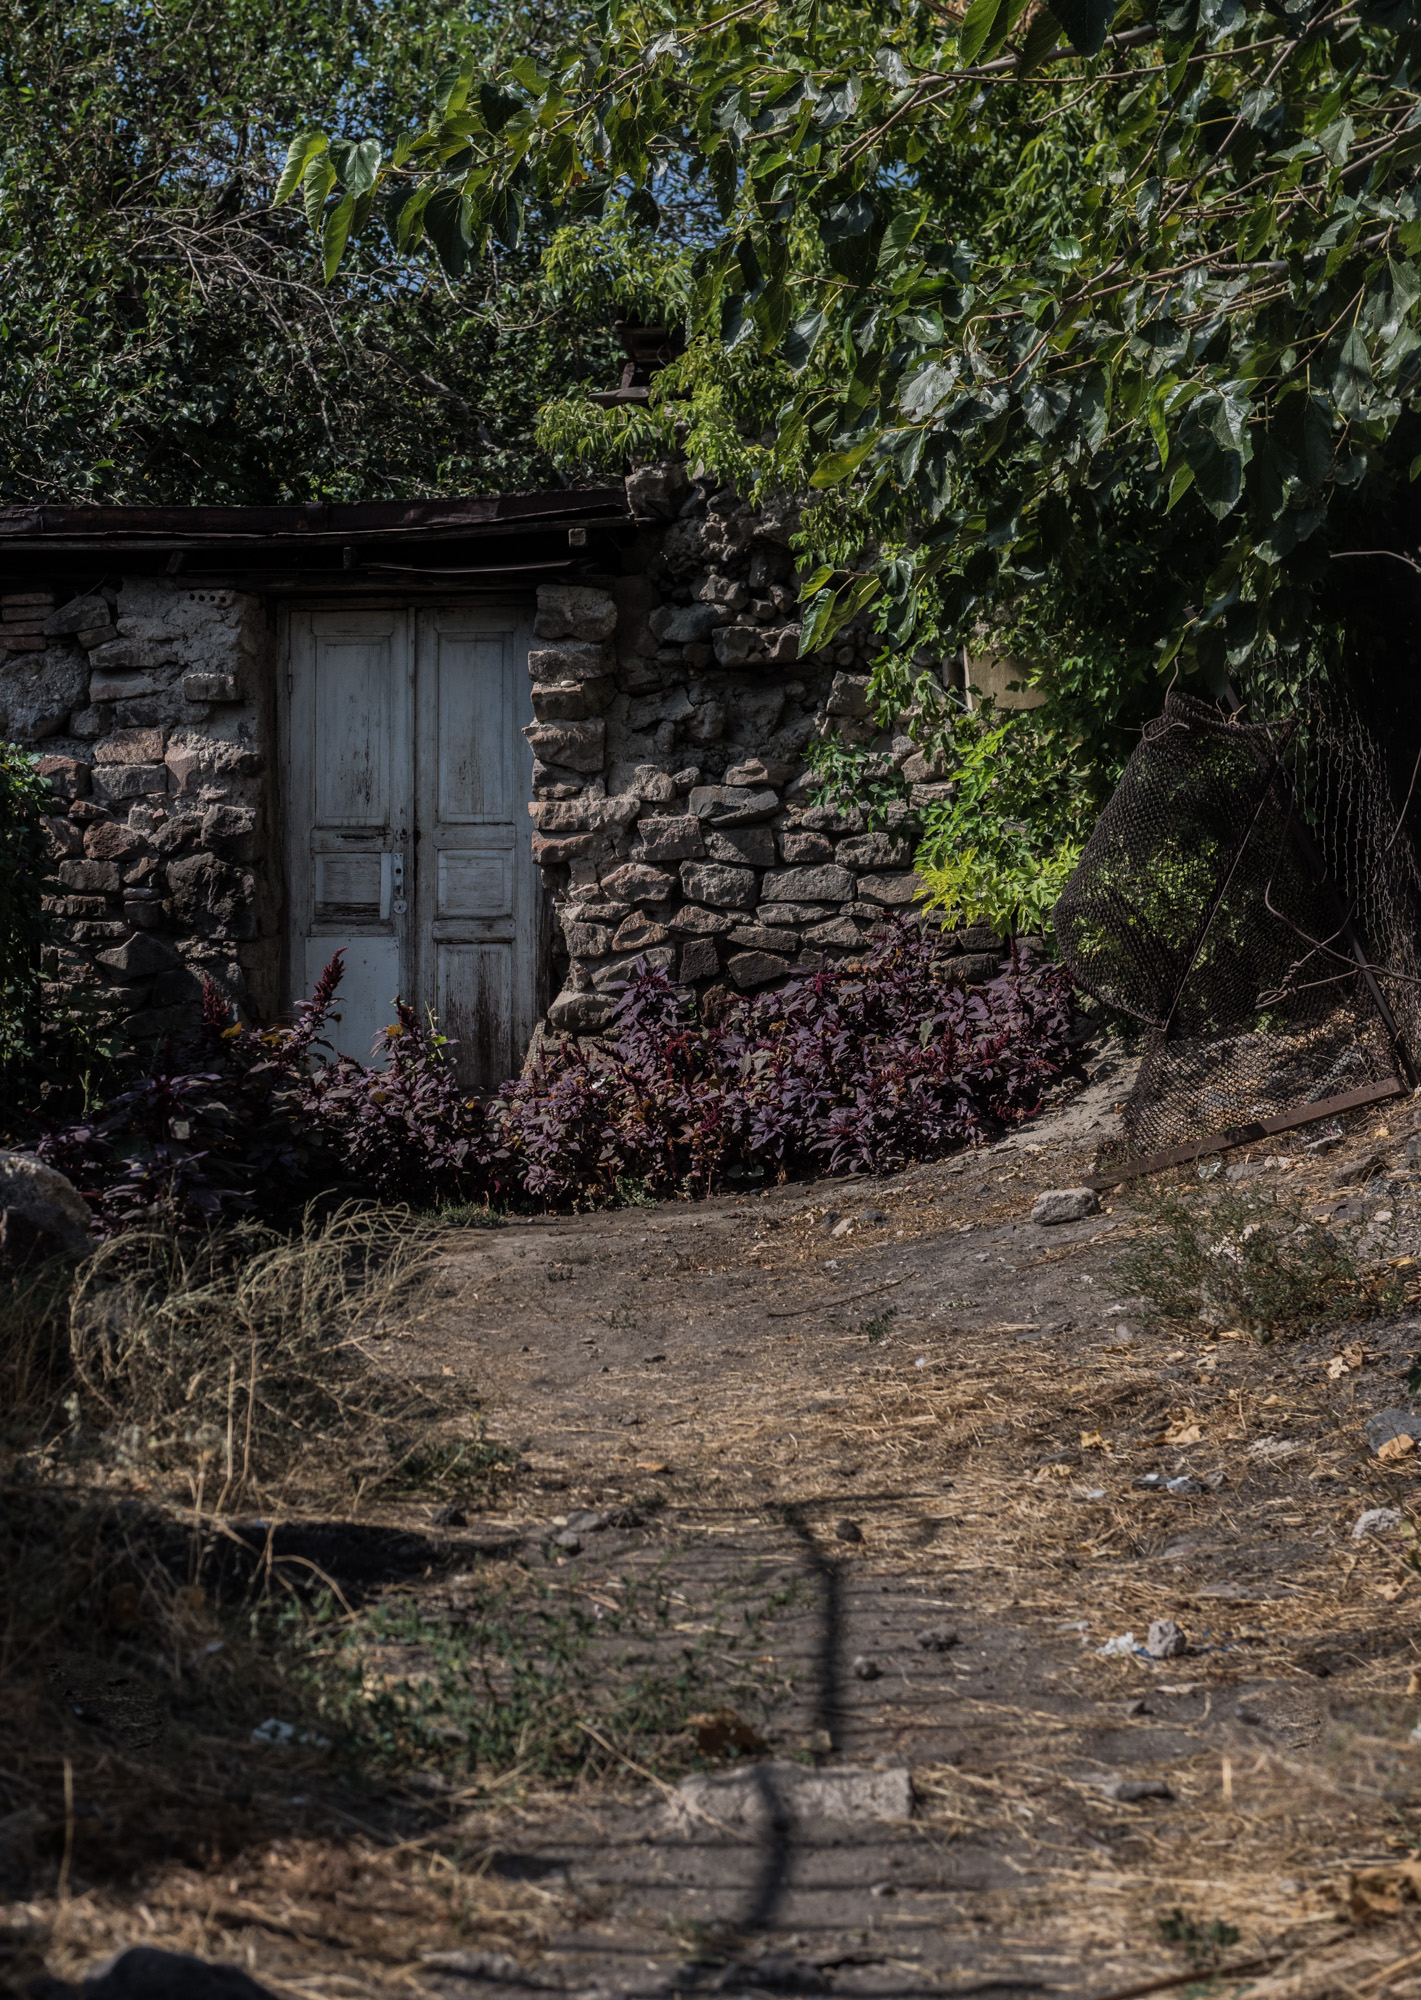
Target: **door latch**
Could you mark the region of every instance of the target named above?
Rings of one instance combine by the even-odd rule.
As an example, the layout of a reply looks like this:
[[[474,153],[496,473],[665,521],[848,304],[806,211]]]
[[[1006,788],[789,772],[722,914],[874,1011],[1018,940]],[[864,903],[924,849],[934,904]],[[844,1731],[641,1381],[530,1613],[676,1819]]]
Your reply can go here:
[[[402,852],[394,852],[391,857],[392,913],[396,916],[403,916],[407,911],[408,906],[404,893],[404,857]]]

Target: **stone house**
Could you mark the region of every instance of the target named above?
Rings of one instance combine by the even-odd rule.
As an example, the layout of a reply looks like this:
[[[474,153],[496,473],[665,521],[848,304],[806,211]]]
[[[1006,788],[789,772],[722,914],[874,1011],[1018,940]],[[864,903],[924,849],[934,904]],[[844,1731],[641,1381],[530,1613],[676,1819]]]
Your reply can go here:
[[[809,803],[804,752],[826,730],[866,739],[866,631],[801,660],[788,509],[757,511],[667,465],[635,472],[623,487],[442,501],[222,509],[0,508],[0,736],[35,750],[55,792],[52,982],[96,991],[135,1043],[149,1045],[187,1023],[207,978],[252,1020],[287,1015],[337,948],[345,954],[335,1045],[364,1059],[399,993],[437,1011],[470,1087],[489,1088],[517,1069],[540,1021],[559,1032],[594,1033],[608,1021],[618,985],[638,957],[665,968],[710,1007],[860,948],[888,913],[911,909],[917,893],[906,839]],[[888,746],[924,799],[941,794],[923,758],[906,735]],[[994,940],[967,936],[963,974],[983,977]]]

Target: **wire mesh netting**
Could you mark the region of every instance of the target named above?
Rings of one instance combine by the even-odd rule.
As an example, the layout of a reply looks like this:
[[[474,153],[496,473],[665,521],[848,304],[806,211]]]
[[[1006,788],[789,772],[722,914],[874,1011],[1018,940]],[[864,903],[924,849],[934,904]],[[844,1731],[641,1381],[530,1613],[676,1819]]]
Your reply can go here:
[[[1122,1140],[1102,1158],[1135,1157],[1203,1140],[1396,1078],[1405,1053],[1421,1046],[1416,933],[1421,891],[1412,844],[1403,834],[1383,752],[1343,707],[1308,717],[1308,726],[1240,721],[1196,700],[1171,692],[1162,715],[1149,724],[1054,913],[1060,955],[1080,988],[1143,1025],[1143,1060],[1124,1112]]]

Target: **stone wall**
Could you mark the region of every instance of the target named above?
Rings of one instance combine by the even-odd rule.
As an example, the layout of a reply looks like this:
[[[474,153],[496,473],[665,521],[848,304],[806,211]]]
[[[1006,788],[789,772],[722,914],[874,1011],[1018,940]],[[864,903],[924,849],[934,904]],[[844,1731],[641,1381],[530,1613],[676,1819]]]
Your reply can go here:
[[[551,1029],[593,1034],[610,1019],[616,985],[639,957],[695,988],[712,1015],[735,991],[753,991],[861,949],[888,915],[912,909],[917,895],[903,808],[885,829],[810,803],[806,750],[827,733],[882,749],[904,770],[919,806],[945,791],[907,732],[877,737],[864,699],[872,641],[863,623],[811,658],[800,659],[791,509],[755,510],[672,467],[652,467],[627,481],[638,533],[621,554],[621,572],[587,584],[540,587],[531,667],[534,849],[557,916]],[[51,826],[59,880],[47,974],[55,986],[96,991],[110,1017],[140,1046],[189,1023],[205,976],[250,1018],[270,1018],[281,1005],[283,900],[276,769],[275,627],[256,594],[137,578],[59,603],[39,591],[0,597],[0,735],[38,750],[57,796]],[[1000,961],[995,939],[966,933],[958,942],[967,979],[986,977]]]
[[[138,579],[56,605],[47,592],[11,593],[0,598],[0,736],[36,749],[56,795],[51,831],[60,889],[48,902],[55,935],[44,970],[54,987],[95,993],[105,1014],[140,1046],[190,1022],[205,976],[252,1017],[269,1016],[278,1006],[280,895],[270,782],[274,690],[272,629],[259,599],[232,591],[195,589],[165,580]]]
[[[618,577],[601,588],[555,585],[540,587],[536,634],[545,644],[532,652],[535,852],[554,901],[567,966],[548,1020],[555,1032],[594,1033],[611,1017],[616,987],[639,956],[696,989],[712,1015],[733,992],[759,989],[861,949],[890,914],[910,911],[919,897],[902,807],[885,830],[868,831],[864,815],[811,805],[805,757],[811,742],[832,732],[885,750],[904,771],[919,806],[945,794],[909,734],[877,738],[865,700],[870,640],[865,624],[841,635],[830,651],[800,659],[789,509],[753,510],[732,494],[689,483],[675,467],[633,474],[628,491],[643,528]],[[989,976],[1001,959],[990,933],[957,939],[967,979]]]

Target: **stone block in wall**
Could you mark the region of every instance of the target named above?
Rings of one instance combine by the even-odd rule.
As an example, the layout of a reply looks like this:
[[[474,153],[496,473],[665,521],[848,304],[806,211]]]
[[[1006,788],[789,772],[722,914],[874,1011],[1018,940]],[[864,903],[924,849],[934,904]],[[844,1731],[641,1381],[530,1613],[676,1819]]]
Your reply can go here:
[[[788,827],[779,834],[780,855],[786,864],[799,865],[830,861],[834,855],[834,845],[825,835]]]
[[[716,630],[712,642],[715,658],[718,664],[727,668],[747,663],[758,646],[759,636],[758,630],[754,625],[737,623],[723,626]]]
[[[868,875],[861,877],[858,884],[858,894],[861,899],[895,909],[903,909],[926,897],[929,892],[921,879],[909,871],[903,873]]]
[[[667,919],[669,928],[674,931],[699,936],[713,936],[730,930],[738,920],[733,916],[692,903],[688,903],[673,911]]]
[[[119,636],[117,629],[110,621],[86,629],[82,629],[74,634],[75,643],[82,649],[92,653],[117,641]]]
[[[684,467],[674,462],[638,468],[627,477],[625,483],[628,504],[634,518],[640,520],[672,519],[679,511],[688,491],[689,483]]]
[[[181,795],[191,795],[203,784],[212,784],[224,780],[257,777],[264,769],[264,760],[260,752],[243,743],[200,736],[185,735],[170,740],[165,756],[166,765],[172,776],[175,790]]]
[[[51,648],[41,652],[25,651],[0,660],[0,738],[31,744],[60,734],[71,712],[84,702],[89,674],[81,657],[68,648]]]
[[[224,804],[218,804],[208,808],[201,816],[200,847],[230,860],[245,861],[252,859],[255,847],[258,816],[254,808]]]
[[[686,896],[693,901],[723,908],[746,909],[754,907],[758,897],[758,879],[753,869],[717,863],[688,861],[682,864],[680,872],[682,886]]]
[[[674,973],[676,958],[675,948],[670,943],[627,954],[621,954],[589,968],[596,990],[617,992],[640,969],[665,971],[670,976]]]
[[[615,682],[609,677],[603,680],[583,682],[567,681],[535,685],[532,690],[532,704],[536,721],[543,722],[584,719],[600,711],[615,692]]]
[[[177,857],[168,863],[168,881],[174,912],[182,927],[199,938],[247,939],[255,935],[256,925],[254,907],[255,881],[250,872],[210,855],[199,853]]]
[[[97,860],[120,862],[146,852],[148,844],[141,833],[117,821],[110,820],[94,823],[82,834],[82,843],[85,854]]]
[[[668,645],[702,644],[710,639],[723,615],[721,608],[713,604],[700,603],[687,606],[664,607],[650,614],[647,625],[653,635]]]
[[[812,903],[841,903],[853,893],[854,879],[849,871],[836,865],[794,867],[772,872],[764,877],[763,894],[766,901],[796,901]]]
[[[679,966],[679,979],[688,984],[717,976],[720,969],[718,953],[714,942],[709,938],[692,938],[682,948]]]
[[[101,895],[117,892],[121,886],[118,866],[114,860],[80,859],[61,861],[57,872],[59,881],[64,889],[78,895]]]
[[[633,904],[661,903],[673,896],[676,889],[676,878],[662,870],[638,863],[626,863],[604,877],[602,886],[610,895]]]
[[[183,675],[181,685],[183,695],[188,702],[225,704],[240,702],[243,698],[239,677],[234,673],[208,672],[194,672]]]
[[[577,834],[557,835],[533,835],[531,843],[532,858],[540,867],[560,867],[588,852],[595,843],[596,836],[589,831]]]
[[[704,746],[719,742],[724,736],[728,718],[725,703],[715,699],[708,699],[697,703],[693,717],[684,725],[684,734],[691,743]]]
[[[729,786],[759,789],[767,786],[781,787],[793,776],[795,766],[790,762],[754,756],[726,770],[724,782]],[[765,733],[772,731],[774,726],[772,721]]]
[[[912,844],[909,840],[879,831],[843,839],[838,846],[836,858],[844,865],[857,870],[872,869],[900,869],[907,866],[912,857]]]
[[[696,711],[685,687],[676,687],[656,695],[635,699],[630,704],[627,717],[628,726],[635,731],[645,730],[660,722],[682,722],[692,717]]]
[[[155,729],[119,730],[99,741],[95,750],[96,765],[147,765],[162,764],[165,746],[163,731]]]
[[[614,671],[614,656],[611,647],[604,643],[570,639],[554,647],[530,650],[528,657],[529,676],[533,682],[548,684],[566,681],[599,681]]]
[[[840,948],[857,946],[864,941],[865,931],[849,918],[838,916],[805,931],[805,941],[821,946]]]
[[[767,825],[708,829],[705,836],[705,854],[708,859],[734,865],[773,868],[778,860],[773,832]]]
[[[569,833],[585,831],[590,827],[589,802],[585,800],[567,801],[535,801],[530,803],[529,812],[536,829],[545,834]]]
[[[541,761],[577,772],[601,772],[605,758],[605,722],[600,719],[526,725],[522,732]]]
[[[705,824],[716,827],[751,824],[768,819],[780,810],[780,801],[777,793],[770,789],[760,790],[726,786],[699,786],[692,789],[689,796],[690,810]]]
[[[537,612],[534,624],[535,637],[551,640],[573,637],[584,640],[600,641],[611,637],[617,625],[617,606],[612,597],[602,590],[586,586],[545,582],[537,587]]]
[[[758,920],[767,924],[780,927],[817,922],[824,918],[824,906],[819,904],[777,901],[763,901],[758,908]]]
[[[92,740],[107,734],[114,725],[113,711],[109,706],[98,707],[90,705],[71,714],[68,724],[68,735],[84,740]]]
[[[794,954],[800,945],[797,931],[781,929],[758,923],[737,926],[730,934],[729,941],[732,945],[745,949]]]
[[[125,983],[130,983],[148,979],[175,966],[178,961],[177,949],[170,940],[147,932],[140,932],[127,939],[122,945],[96,954],[96,962]]]
[[[95,796],[108,802],[128,800],[168,791],[168,769],[163,763],[153,764],[122,764],[96,765],[91,778]]]
[[[574,1035],[592,1035],[600,1032],[610,1025],[616,1001],[614,996],[595,993],[584,993],[566,988],[551,1002],[547,1017],[550,1026],[555,1032]]]
[[[799,624],[786,624],[763,632],[759,650],[763,658],[773,664],[787,664],[798,660],[801,631]]]
[[[631,860],[654,863],[698,858],[706,851],[699,821],[694,815],[676,816],[644,816],[637,823],[637,844],[632,848]]]
[[[712,572],[703,579],[696,592],[698,601],[718,607],[722,610],[734,614],[744,609],[749,604],[749,592],[745,582]]]
[[[49,614],[45,621],[45,632],[54,637],[70,636],[110,621],[111,608],[107,598],[96,594],[86,594],[75,598]]]
[[[166,676],[155,673],[102,670],[90,673],[87,682],[88,701],[92,704],[150,697],[165,692],[167,685]]]
[[[651,579],[643,573],[617,577],[610,586],[617,611],[616,648],[623,673],[635,673],[638,661],[655,653],[657,641],[649,626],[650,615],[661,606],[661,597]]]
[[[630,915],[619,927],[612,941],[612,949],[617,952],[640,952],[665,944],[669,935],[666,927],[639,911]]]
[[[951,960],[947,968],[950,977],[961,980],[965,984],[971,985],[987,983],[999,977],[1004,960],[1004,953],[998,951],[990,953],[966,954]]]
[[[45,819],[50,841],[49,852],[53,858],[82,855],[84,849],[84,831],[65,817],[52,816]]]
[[[845,810],[832,806],[807,806],[799,809],[796,815],[797,823],[802,829],[827,833],[842,833],[863,831],[866,817],[859,808],[852,807]]]
[[[737,987],[743,991],[752,990],[786,976],[790,968],[789,959],[778,955],[758,950],[750,950],[731,954],[727,961],[727,971]]]
[[[1007,950],[1006,941],[985,924],[973,924],[957,932],[958,943],[964,951],[978,953],[995,952],[1002,957]]]
[[[79,760],[65,757],[40,757],[36,767],[39,775],[48,780],[56,798],[62,800],[73,800],[88,796],[90,788],[91,772],[89,765]]]
[[[591,959],[605,956],[611,950],[613,933],[607,925],[576,921],[564,916],[561,926],[569,954],[575,959]]]
[[[826,705],[828,715],[859,719],[869,715],[868,677],[838,672],[834,677]]]

